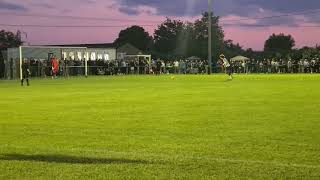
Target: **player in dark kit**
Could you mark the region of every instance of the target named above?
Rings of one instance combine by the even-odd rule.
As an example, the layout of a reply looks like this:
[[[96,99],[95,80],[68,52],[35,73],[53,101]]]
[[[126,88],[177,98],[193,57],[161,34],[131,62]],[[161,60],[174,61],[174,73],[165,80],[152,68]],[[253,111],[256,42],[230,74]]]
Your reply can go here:
[[[26,79],[27,85],[27,86],[31,85],[29,83],[29,77],[31,73],[30,71],[30,67],[28,62],[27,61],[23,63],[22,66],[22,73],[21,86],[25,85],[24,84],[24,79]]]
[[[156,75],[160,75],[161,74],[161,70],[162,62],[159,60],[157,60],[156,65]]]

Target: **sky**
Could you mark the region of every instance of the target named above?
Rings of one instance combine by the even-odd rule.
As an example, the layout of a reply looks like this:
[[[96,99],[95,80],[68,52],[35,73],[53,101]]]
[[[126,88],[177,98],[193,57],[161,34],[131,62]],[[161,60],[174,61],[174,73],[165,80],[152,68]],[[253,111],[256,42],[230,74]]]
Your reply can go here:
[[[81,43],[109,43],[114,41],[121,30],[132,25],[141,25],[152,35],[156,27],[168,17],[185,21],[193,21],[201,16],[201,14],[208,9],[208,0],[22,0],[0,0],[0,29],[14,31],[21,30],[23,33],[23,40],[32,45],[74,44]],[[225,32],[226,39],[230,39],[239,44],[245,48],[252,48],[256,50],[262,50],[266,39],[273,33],[281,33],[290,34],[296,39],[296,47],[311,46],[320,45],[320,0],[214,0],[213,9],[215,14],[221,17],[220,25],[222,26]],[[13,27],[5,26],[5,24],[22,25],[77,26],[107,26],[105,27],[75,28],[56,27],[52,28],[34,27]],[[97,20],[67,18],[50,18],[45,15],[92,17]],[[273,18],[263,18],[263,17],[277,16]]]

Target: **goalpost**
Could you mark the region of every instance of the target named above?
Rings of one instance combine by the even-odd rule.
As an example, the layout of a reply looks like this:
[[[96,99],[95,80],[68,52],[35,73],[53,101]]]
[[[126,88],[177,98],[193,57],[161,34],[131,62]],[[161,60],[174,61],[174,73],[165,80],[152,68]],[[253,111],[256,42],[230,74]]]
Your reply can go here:
[[[23,64],[22,57],[22,46],[19,46],[19,66],[20,70],[19,68],[20,74],[20,80],[24,79],[23,78],[22,65]]]
[[[83,55],[87,53],[88,48],[84,47],[73,47],[51,46],[20,46],[16,48],[9,48],[8,51],[7,63],[9,64],[11,60],[13,63],[8,67],[13,74],[15,74],[12,78],[23,79],[23,65],[27,59],[30,66],[30,68],[33,77],[45,77],[50,76],[51,66],[51,58],[56,58],[59,62],[59,72],[61,77],[65,73],[61,71],[68,71],[68,73],[71,68],[75,73],[77,75],[88,77],[89,73],[88,58],[81,59],[77,58],[76,53],[79,52]],[[74,59],[69,59],[68,54],[72,52],[74,55]],[[70,61],[77,62],[82,62],[82,64],[69,64]]]
[[[84,47],[72,47],[50,46],[22,46],[15,48],[10,48],[8,51],[7,64],[13,64],[7,67],[7,71],[13,74],[11,78],[16,78],[21,80],[23,77],[23,64],[26,59],[30,65],[30,69],[32,73],[31,77],[46,77],[50,76],[50,72],[51,68],[50,59],[51,55],[59,60],[59,70],[60,76],[79,76],[81,75],[85,77],[92,75],[94,69],[89,69],[93,67],[98,67],[99,65],[91,64],[95,61],[90,61],[92,53],[94,53],[99,56],[110,53],[114,53],[106,49],[92,48],[92,49]],[[129,62],[128,60],[139,60],[135,61],[135,69],[134,73],[143,74],[148,74],[152,68],[152,62],[151,55],[145,54],[140,54],[136,55],[124,55],[122,60]],[[114,62],[118,62],[122,59],[111,58]],[[95,55],[93,59],[97,58]],[[142,64],[136,62],[143,62]]]
[[[148,59],[148,63],[150,61],[151,64],[151,55],[126,55],[124,56],[125,58],[128,57],[126,58],[134,57],[132,58],[136,57],[140,58],[141,57]]]
[[[140,54],[138,55],[125,55],[124,58],[125,59],[131,58],[129,59],[134,58],[138,58],[139,61],[141,59],[139,58],[143,58],[146,59],[148,64],[149,69],[149,73],[152,68],[152,62],[151,55],[144,55]],[[139,69],[139,66],[138,67]]]

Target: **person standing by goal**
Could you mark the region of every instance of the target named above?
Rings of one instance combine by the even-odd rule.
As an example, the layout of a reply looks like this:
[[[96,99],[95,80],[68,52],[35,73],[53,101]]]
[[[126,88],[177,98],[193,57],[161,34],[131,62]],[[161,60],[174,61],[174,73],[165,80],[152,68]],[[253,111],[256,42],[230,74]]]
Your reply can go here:
[[[225,67],[226,72],[229,76],[229,80],[232,80],[233,79],[232,72],[232,67],[230,63],[222,53],[220,56],[221,61],[223,62],[223,66]]]
[[[57,78],[57,75],[59,71],[59,63],[57,59],[56,58],[52,58],[51,60],[52,72],[52,79]]]
[[[27,86],[31,85],[29,83],[29,77],[31,73],[30,70],[29,62],[27,61],[25,61],[22,65],[22,73],[21,86],[25,85],[24,84],[24,80],[26,80],[27,84]]]

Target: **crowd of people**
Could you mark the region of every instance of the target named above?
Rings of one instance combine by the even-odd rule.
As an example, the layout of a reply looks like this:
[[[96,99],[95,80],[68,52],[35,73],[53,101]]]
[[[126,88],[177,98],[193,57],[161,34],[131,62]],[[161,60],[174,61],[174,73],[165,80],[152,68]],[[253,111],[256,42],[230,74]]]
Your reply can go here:
[[[145,74],[206,74],[208,71],[208,64],[207,60],[151,60],[151,62],[144,58],[140,59],[118,60],[107,60],[109,61],[101,60],[87,60],[87,75],[122,75]],[[246,61],[230,61],[233,73],[320,73],[320,62],[319,58],[294,60],[289,59],[287,60],[279,59],[281,60],[269,59],[257,60],[253,59]],[[85,60],[68,60],[58,60],[58,68],[56,74],[62,76],[80,76],[85,74]],[[52,60],[33,60],[33,59],[29,61],[30,63],[30,69],[31,77],[41,77],[52,76]],[[221,73],[225,72],[222,61],[218,60],[216,64],[214,64],[213,71],[216,73]]]
[[[278,60],[272,59],[264,59],[260,61],[254,59],[246,61],[237,61],[231,62],[231,64],[233,68],[233,73],[320,73],[320,62],[319,58],[314,58],[310,59],[306,59],[294,60],[290,59],[286,60],[282,59]],[[218,62],[217,66],[220,67],[220,71],[223,71],[223,66],[222,68],[221,62]]]
[[[208,68],[208,64],[207,60],[172,60],[174,61],[166,60],[155,60],[152,65],[154,68],[152,69],[158,69],[160,74],[203,74],[207,73]]]
[[[123,75],[146,74],[203,74],[207,73],[208,65],[206,60],[198,60],[194,61],[188,60],[177,60],[173,61],[157,60],[153,60],[152,59],[150,63],[147,59],[131,59],[127,60],[94,60],[96,61],[90,60],[87,61],[87,70],[88,75]],[[80,76],[85,74],[85,60],[68,60],[67,59],[58,61],[58,70],[55,74],[62,76]],[[53,61],[43,60],[33,60],[27,60],[30,65],[30,69],[31,77],[44,77],[53,75],[52,66]]]
[[[95,60],[97,61],[88,60],[87,63],[88,71],[88,75],[109,75],[132,74],[147,74],[149,69],[149,63],[145,60],[126,60],[128,61],[120,60],[111,60],[107,61],[103,60]],[[79,76],[85,74],[85,60],[58,60],[58,70],[57,75],[74,76]],[[53,74],[52,70],[53,62],[52,60],[48,61],[49,60],[32,60],[25,60],[29,61],[30,67],[31,77],[43,77],[50,76]]]

